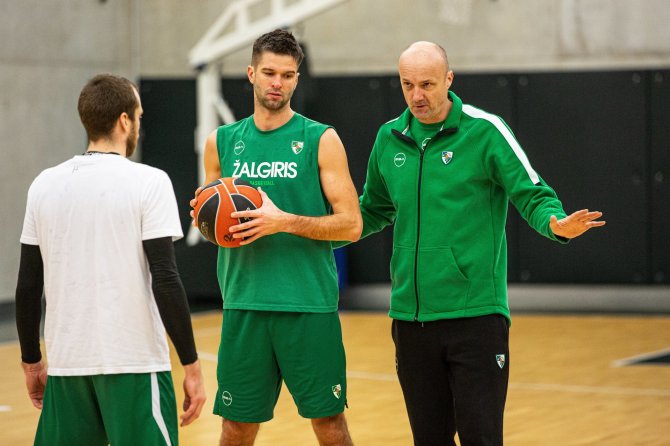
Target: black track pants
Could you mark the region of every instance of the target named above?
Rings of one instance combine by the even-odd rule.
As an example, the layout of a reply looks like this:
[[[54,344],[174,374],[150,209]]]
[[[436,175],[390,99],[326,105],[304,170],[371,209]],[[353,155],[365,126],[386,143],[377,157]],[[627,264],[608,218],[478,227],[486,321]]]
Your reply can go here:
[[[393,320],[392,335],[396,348],[397,372],[404,396],[415,445],[420,446],[445,446],[455,445],[454,437],[457,431],[462,446],[498,446],[503,444],[503,416],[509,377],[509,332],[507,319],[501,315],[496,314],[479,317],[442,320],[422,323]]]

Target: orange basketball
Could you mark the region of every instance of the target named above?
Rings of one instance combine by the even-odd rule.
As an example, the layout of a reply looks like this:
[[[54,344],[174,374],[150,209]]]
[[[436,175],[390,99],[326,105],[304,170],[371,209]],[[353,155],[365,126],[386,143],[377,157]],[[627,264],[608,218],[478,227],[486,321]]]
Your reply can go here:
[[[230,248],[239,247],[242,239],[235,239],[229,231],[229,227],[251,220],[246,218],[234,219],[230,217],[231,212],[257,209],[262,205],[262,198],[257,189],[249,183],[238,178],[227,177],[219,179],[207,185],[197,197],[197,202],[194,208],[194,216],[198,228],[205,238],[211,242],[220,246]]]

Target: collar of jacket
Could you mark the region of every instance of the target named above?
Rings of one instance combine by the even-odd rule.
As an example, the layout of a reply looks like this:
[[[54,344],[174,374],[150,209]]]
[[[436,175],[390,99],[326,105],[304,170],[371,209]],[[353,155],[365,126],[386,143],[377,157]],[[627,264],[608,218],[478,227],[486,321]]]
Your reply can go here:
[[[451,134],[457,132],[460,124],[462,113],[462,100],[452,91],[448,91],[448,97],[452,102],[452,106],[443,125],[440,129],[435,138],[441,137],[445,134]],[[392,129],[393,134],[404,139],[412,140],[409,134],[410,119],[415,119],[408,107],[393,124]]]

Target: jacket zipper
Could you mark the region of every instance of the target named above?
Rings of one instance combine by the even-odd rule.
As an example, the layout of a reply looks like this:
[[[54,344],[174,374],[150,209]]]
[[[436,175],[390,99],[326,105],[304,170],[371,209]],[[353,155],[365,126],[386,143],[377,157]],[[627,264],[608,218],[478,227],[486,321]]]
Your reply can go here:
[[[420,152],[420,161],[418,178],[417,199],[417,231],[415,251],[414,276],[414,281],[416,304],[416,311],[414,317],[414,321],[418,321],[419,307],[420,306],[419,299],[418,276],[418,261],[420,234],[421,210],[421,192],[422,180],[423,160],[426,147],[422,148],[419,148]]]
[[[420,308],[418,282],[418,261],[420,234],[421,208],[421,192],[423,163],[424,155],[428,145],[440,137],[446,135],[455,133],[458,129],[454,127],[440,130],[432,139],[428,141],[423,149],[411,138],[395,129],[391,130],[394,135],[407,142],[418,149],[420,153],[420,162],[418,178],[417,198],[417,233],[415,251],[414,274],[414,282],[416,305],[416,310],[413,320],[417,322]]]

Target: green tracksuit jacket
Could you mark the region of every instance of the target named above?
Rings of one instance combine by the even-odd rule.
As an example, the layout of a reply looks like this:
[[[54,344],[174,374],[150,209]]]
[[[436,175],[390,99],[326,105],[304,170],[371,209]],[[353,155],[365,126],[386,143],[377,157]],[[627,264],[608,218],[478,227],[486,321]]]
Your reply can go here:
[[[565,212],[555,193],[532,168],[526,156],[509,128],[501,118],[463,103],[453,92],[449,92],[452,108],[441,130],[429,142],[423,151],[409,132],[410,119],[415,119],[408,109],[400,116],[380,127],[369,161],[366,182],[360,204],[364,222],[362,238],[394,223],[393,252],[391,263],[392,296],[389,315],[395,319],[424,321],[477,316],[498,313],[510,318],[507,294],[507,256],[505,228],[509,200],[532,227],[547,238],[563,242],[568,241],[555,236],[549,226],[550,216],[565,217]]]

